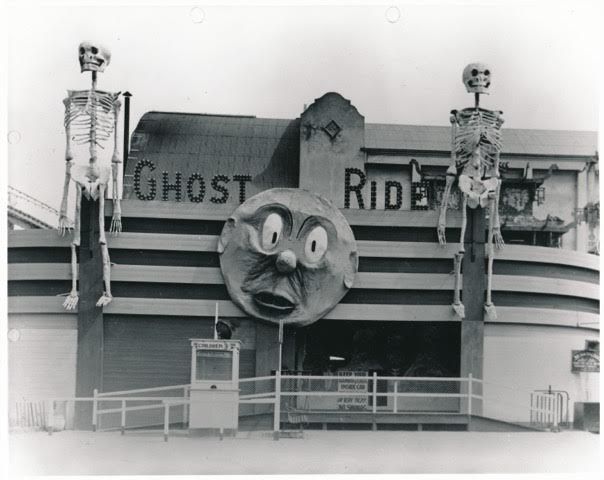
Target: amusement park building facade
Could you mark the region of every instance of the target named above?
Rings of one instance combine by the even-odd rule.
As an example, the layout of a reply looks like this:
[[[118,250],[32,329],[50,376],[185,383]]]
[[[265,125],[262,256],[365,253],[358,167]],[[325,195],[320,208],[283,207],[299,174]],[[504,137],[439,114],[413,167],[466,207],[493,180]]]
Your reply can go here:
[[[112,391],[189,383],[191,338],[212,337],[216,304],[221,318],[230,322],[234,338],[241,340],[241,377],[269,375],[277,366],[278,340],[277,326],[250,318],[230,300],[220,269],[216,243],[226,219],[240,203],[261,191],[276,187],[303,188],[319,194],[335,202],[351,226],[359,248],[359,270],[351,290],[328,315],[308,327],[284,329],[283,369],[316,373],[342,370],[404,376],[474,377],[484,380],[484,395],[501,399],[496,417],[526,422],[530,392],[549,388],[569,393],[571,402],[598,401],[598,373],[571,372],[571,353],[599,340],[598,181],[596,133],[503,129],[501,215],[505,247],[495,254],[493,296],[498,318],[458,318],[451,306],[454,285],[453,258],[459,247],[460,224],[459,199],[453,196],[445,247],[438,244],[436,224],[451,149],[449,127],[369,124],[350,102],[334,92],[317,99],[296,119],[284,120],[237,116],[151,112],[144,115],[133,133],[123,179],[122,234],[108,237],[114,301],[102,309],[81,302],[79,312],[64,312],[60,295],[70,290],[69,240],[50,230],[23,230],[9,234],[9,331],[9,398],[12,406],[23,399],[90,396],[93,389]],[[92,241],[95,232],[82,227],[80,290],[102,288]],[[85,429],[85,420],[74,423]]]

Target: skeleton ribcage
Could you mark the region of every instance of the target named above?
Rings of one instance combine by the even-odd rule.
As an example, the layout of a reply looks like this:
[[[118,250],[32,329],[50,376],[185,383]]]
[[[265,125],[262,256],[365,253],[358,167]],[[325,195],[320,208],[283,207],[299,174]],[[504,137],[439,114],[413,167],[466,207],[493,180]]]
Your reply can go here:
[[[103,148],[103,144],[111,135],[114,128],[116,108],[119,108],[118,93],[107,92],[96,90],[82,90],[78,91],[68,90],[68,97],[64,100],[65,106],[65,117],[64,121],[65,127],[70,129],[70,137],[77,145],[86,144],[94,142],[98,147]],[[94,129],[91,128],[94,123]]]
[[[496,156],[501,150],[502,145],[501,132],[501,127],[503,120],[501,116],[501,112],[497,112],[483,109],[467,108],[456,113],[457,129],[455,137],[455,148],[456,156],[463,164],[471,156],[477,147],[480,149],[480,155],[482,166],[491,167],[495,164]]]

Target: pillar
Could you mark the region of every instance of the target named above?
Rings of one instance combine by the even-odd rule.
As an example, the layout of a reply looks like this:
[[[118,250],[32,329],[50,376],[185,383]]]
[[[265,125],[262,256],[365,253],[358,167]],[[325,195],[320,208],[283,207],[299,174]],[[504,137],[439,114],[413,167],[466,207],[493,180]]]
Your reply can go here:
[[[98,221],[99,201],[90,201],[82,196],[81,221],[81,245],[79,249],[79,286],[77,354],[76,379],[76,397],[91,397],[95,388],[102,390],[103,332],[103,318],[102,309],[95,306],[103,291],[102,253],[99,244],[99,226]],[[74,429],[92,430],[92,402],[77,402],[75,409]]]
[[[462,300],[465,307],[465,317],[461,323],[461,343],[460,376],[467,377],[471,373],[475,379],[483,379],[484,338],[484,308],[486,285],[485,231],[486,225],[485,210],[481,208],[472,209],[467,208],[467,227],[464,241],[465,253],[462,264],[463,279],[462,292]],[[482,403],[473,398],[473,414],[482,414]],[[479,384],[473,383],[474,394],[482,391]],[[462,402],[462,413],[466,412],[467,406],[464,398]]]

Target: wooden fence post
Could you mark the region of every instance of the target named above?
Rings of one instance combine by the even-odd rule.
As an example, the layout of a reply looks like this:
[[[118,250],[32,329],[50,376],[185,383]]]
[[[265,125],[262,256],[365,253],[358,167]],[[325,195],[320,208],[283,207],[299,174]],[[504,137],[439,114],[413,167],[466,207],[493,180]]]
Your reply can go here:
[[[125,431],[126,413],[126,400],[122,400],[121,403],[121,435],[124,435]]]
[[[164,407],[164,441],[166,442],[168,441],[169,427],[169,403],[165,401],[163,401]]]
[[[98,401],[98,389],[94,388],[93,393],[94,401],[93,399],[92,420],[92,426],[93,432],[96,432],[97,428],[97,423]]]

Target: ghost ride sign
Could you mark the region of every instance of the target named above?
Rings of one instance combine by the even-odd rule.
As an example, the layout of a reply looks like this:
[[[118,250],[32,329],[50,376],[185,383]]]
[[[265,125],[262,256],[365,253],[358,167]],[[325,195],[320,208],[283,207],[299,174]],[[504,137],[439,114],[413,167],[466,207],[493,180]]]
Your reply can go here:
[[[138,200],[147,201],[153,201],[157,200],[182,202],[222,204],[235,202],[244,203],[248,197],[249,191],[254,189],[253,177],[250,173],[222,174],[212,174],[196,172],[166,171],[156,172],[158,167],[154,161],[143,158],[136,163],[133,172],[133,193]],[[379,186],[377,181],[371,180],[363,170],[356,168],[345,168],[343,177],[344,187],[344,209],[351,209],[355,199],[358,209],[376,209],[378,204],[378,186],[383,192],[383,208],[387,210],[400,210],[403,205],[403,186],[400,181],[393,179],[383,179]],[[369,190],[368,196],[364,190]]]

